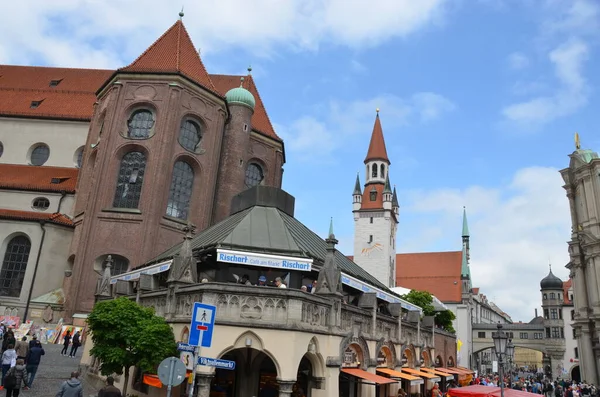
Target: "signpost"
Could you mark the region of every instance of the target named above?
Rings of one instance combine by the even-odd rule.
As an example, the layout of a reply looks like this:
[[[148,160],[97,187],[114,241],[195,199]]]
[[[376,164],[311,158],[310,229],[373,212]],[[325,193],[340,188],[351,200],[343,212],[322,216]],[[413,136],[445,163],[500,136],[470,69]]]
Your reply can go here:
[[[199,357],[197,363],[198,365],[209,366],[221,369],[234,370],[236,365],[235,361],[224,360],[205,357]]]
[[[177,386],[181,384],[185,379],[186,373],[186,367],[180,360],[175,357],[168,357],[161,362],[158,369],[158,376],[161,382],[167,385],[167,397],[171,397],[172,386]]]
[[[192,311],[188,345],[194,348],[194,358],[193,363],[196,364],[200,355],[202,347],[211,347],[216,313],[216,306],[195,302]],[[192,378],[189,390],[189,396],[192,397],[194,393],[195,379],[196,370],[195,365],[192,371]],[[178,348],[185,348],[184,344],[179,344]]]

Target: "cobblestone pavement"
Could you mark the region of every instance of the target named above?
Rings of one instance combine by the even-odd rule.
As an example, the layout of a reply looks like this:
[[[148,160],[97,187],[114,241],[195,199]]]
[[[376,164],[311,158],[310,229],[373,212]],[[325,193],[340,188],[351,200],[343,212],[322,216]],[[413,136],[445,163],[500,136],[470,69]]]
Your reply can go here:
[[[59,355],[63,345],[53,344],[47,344],[43,346],[46,354],[43,356],[31,389],[27,391],[22,389],[19,397],[54,397],[65,380],[69,379],[71,371],[78,371],[83,347],[80,347],[75,359]],[[98,391],[85,384],[84,377],[81,377],[84,388],[84,397],[96,396]]]

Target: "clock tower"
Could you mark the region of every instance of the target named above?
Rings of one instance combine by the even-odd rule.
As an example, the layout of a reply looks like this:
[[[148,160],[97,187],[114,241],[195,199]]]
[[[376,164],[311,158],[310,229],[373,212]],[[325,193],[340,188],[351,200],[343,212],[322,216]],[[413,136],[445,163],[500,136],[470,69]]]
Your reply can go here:
[[[380,282],[389,287],[394,287],[396,278],[396,237],[399,209],[395,186],[392,192],[389,177],[389,170],[390,162],[388,157],[379,115],[378,109],[367,155],[364,161],[366,172],[364,190],[361,186],[358,174],[353,195],[353,209],[355,229],[354,238],[354,261],[369,273],[377,278]]]

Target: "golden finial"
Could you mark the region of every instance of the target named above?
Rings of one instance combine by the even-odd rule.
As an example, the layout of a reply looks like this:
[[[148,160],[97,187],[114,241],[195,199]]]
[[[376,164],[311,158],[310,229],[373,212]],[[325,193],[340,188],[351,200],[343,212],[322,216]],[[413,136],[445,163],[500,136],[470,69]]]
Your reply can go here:
[[[377,116],[379,114],[380,110],[381,109],[377,108],[376,109]]]
[[[244,79],[244,77],[241,77],[240,80],[240,87],[243,87]]]
[[[575,145],[577,150],[581,149],[580,138],[578,133],[576,131],[575,134]]]

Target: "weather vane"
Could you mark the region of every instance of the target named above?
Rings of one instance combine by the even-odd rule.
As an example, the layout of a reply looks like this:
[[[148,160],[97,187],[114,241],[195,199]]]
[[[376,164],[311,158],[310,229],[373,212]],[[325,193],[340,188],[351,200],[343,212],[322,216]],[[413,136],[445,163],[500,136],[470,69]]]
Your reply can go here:
[[[581,147],[580,142],[580,138],[578,133],[576,131],[575,136],[575,145],[577,150],[579,150]]]

